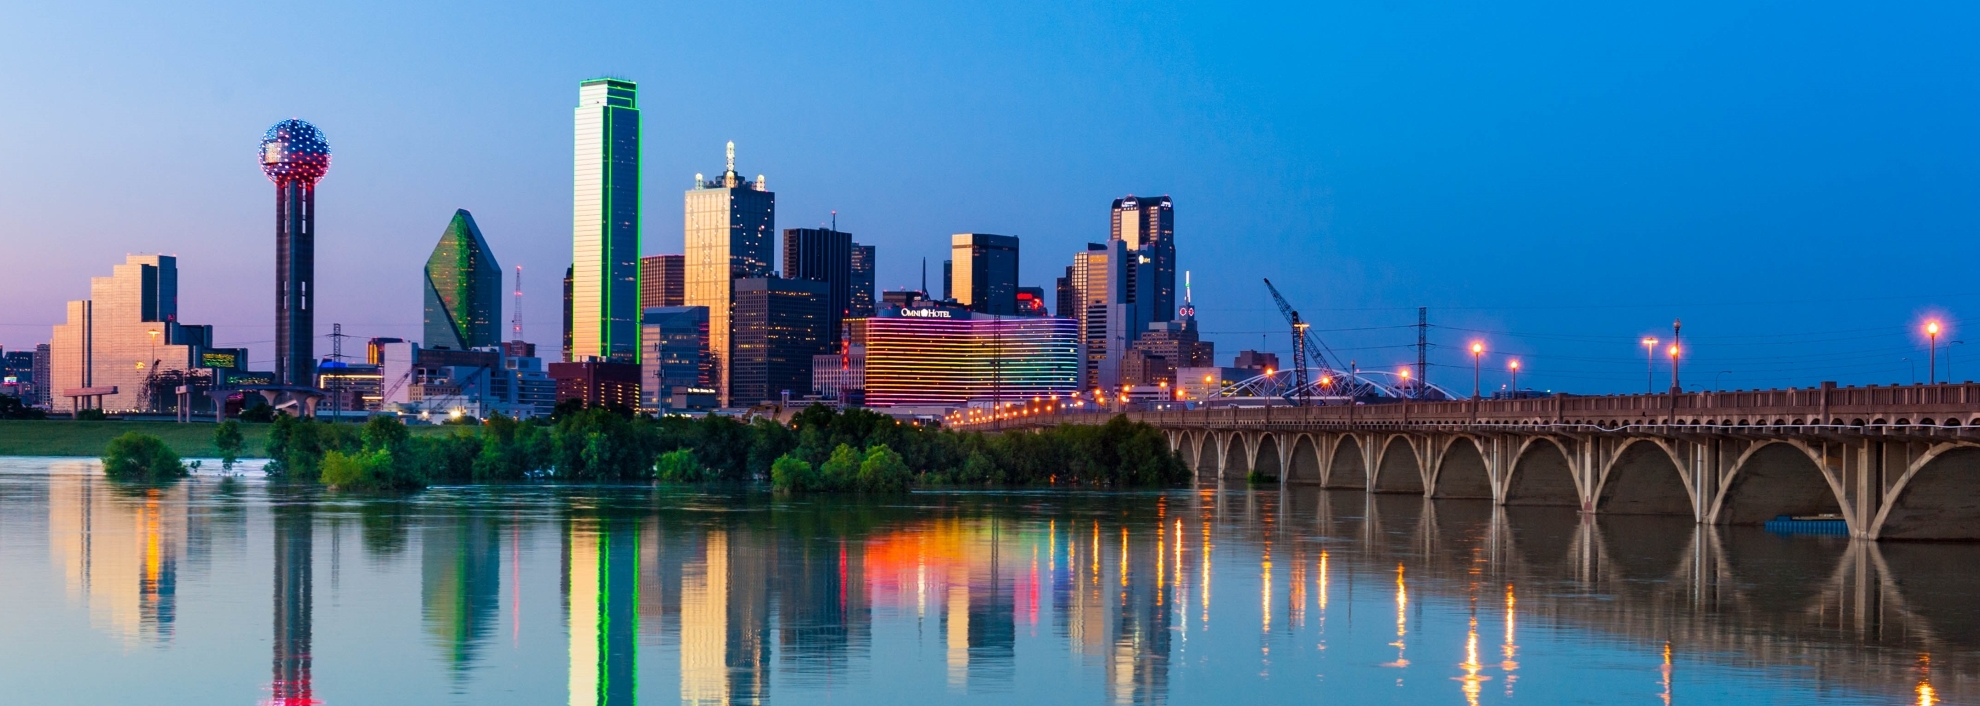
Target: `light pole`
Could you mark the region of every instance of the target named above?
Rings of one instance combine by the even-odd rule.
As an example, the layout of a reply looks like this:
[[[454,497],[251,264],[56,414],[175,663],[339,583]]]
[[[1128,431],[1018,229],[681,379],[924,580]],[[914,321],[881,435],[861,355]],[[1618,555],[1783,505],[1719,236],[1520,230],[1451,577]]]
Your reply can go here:
[[[1672,368],[1671,374],[1672,380],[1672,391],[1674,395],[1682,392],[1679,376],[1678,368],[1681,340],[1681,320],[1674,319],[1673,328],[1673,337],[1671,343],[1670,352]]]
[[[1480,382],[1483,346],[1481,342],[1474,342],[1471,346],[1471,351],[1474,357],[1474,400],[1480,399],[1480,393],[1481,389]]]
[[[1720,389],[1719,384],[1719,376],[1725,374],[1735,372],[1728,370],[1722,370],[1715,374],[1713,391],[1717,393]]]
[[[1659,341],[1656,337],[1644,337],[1642,343],[1646,349],[1646,394],[1654,394],[1654,367],[1655,349]]]
[[[1926,327],[1929,341],[1928,366],[1928,384],[1937,384],[1936,369],[1936,351],[1937,347],[1936,340],[1940,331],[1940,324],[1936,321],[1930,321]]]
[[[1514,359],[1509,362],[1509,367],[1511,375],[1511,397],[1515,399],[1519,397],[1519,391],[1517,385],[1517,377],[1520,366],[1518,359]]]

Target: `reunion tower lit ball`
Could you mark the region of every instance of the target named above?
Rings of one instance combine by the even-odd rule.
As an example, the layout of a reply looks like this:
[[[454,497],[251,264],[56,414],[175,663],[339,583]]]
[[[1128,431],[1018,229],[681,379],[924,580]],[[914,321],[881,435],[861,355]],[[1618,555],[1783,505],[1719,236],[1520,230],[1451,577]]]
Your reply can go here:
[[[260,144],[260,159],[264,173],[272,181],[278,184],[296,180],[312,185],[326,174],[330,165],[331,153],[327,142],[320,130],[308,122],[297,119],[289,119],[277,123],[267,130]]]

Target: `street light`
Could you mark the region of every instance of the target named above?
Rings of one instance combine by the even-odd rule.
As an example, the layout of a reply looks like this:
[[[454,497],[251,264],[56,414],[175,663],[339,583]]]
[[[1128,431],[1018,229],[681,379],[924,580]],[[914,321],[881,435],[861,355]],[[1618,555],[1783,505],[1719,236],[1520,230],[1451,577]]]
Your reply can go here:
[[[1669,348],[1669,354],[1671,361],[1673,385],[1673,395],[1681,392],[1678,381],[1678,363],[1680,355],[1680,346],[1674,343]]]
[[[1471,351],[1474,357],[1474,392],[1473,399],[1476,400],[1480,398],[1480,394],[1481,388],[1480,381],[1483,347],[1482,342],[1474,342],[1471,346]]]
[[[1513,399],[1518,397],[1517,377],[1520,366],[1519,360],[1515,359],[1509,362],[1509,367],[1511,375],[1511,392]]]
[[[1936,321],[1930,321],[1925,328],[1928,334],[1930,350],[1928,357],[1928,384],[1936,384],[1936,340],[1940,331],[1940,324]]]
[[[1642,339],[1642,343],[1646,348],[1646,394],[1654,394],[1654,365],[1655,349],[1660,340],[1654,337],[1646,337]]]
[[[1734,372],[1729,370],[1722,370],[1715,374],[1713,391],[1716,392],[1720,391],[1719,381],[1721,375]]]

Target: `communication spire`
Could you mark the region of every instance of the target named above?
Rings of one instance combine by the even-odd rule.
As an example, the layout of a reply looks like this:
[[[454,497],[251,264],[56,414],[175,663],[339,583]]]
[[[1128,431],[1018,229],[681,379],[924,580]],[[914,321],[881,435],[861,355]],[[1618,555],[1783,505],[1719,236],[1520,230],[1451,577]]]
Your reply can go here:
[[[731,173],[735,172],[735,143],[732,141],[728,141],[726,147],[726,151],[727,171]]]
[[[515,268],[515,283],[512,319],[512,340],[519,341],[523,340],[522,295],[522,267],[518,264]]]

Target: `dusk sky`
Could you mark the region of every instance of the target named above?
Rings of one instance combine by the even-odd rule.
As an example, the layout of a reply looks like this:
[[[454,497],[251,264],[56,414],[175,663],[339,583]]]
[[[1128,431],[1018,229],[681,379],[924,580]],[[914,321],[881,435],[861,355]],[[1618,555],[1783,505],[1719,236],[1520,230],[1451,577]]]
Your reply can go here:
[[[215,324],[221,345],[251,345],[255,369],[273,368],[274,192],[253,157],[263,130],[293,116],[320,126],[336,156],[318,192],[319,355],[335,321],[353,337],[420,335],[422,264],[456,208],[471,210],[504,269],[525,267],[525,336],[556,355],[562,272],[571,259],[573,113],[580,79],[608,74],[638,81],[644,124],[644,241],[647,254],[682,252],[682,195],[696,172],[721,172],[724,141],[736,141],[741,172],[767,175],[781,228],[837,223],[878,250],[881,289],[916,285],[925,256],[936,288],[951,232],[1019,235],[1024,284],[1049,288],[1083,243],[1106,239],[1109,201],[1125,194],[1173,196],[1180,267],[1193,273],[1199,320],[1225,364],[1242,347],[1289,351],[1289,335],[1259,278],[1271,277],[1336,352],[1376,370],[1414,361],[1416,306],[1430,306],[1433,381],[1470,392],[1469,340],[1485,341],[1487,388],[1503,382],[1504,355],[1518,355],[1525,386],[1579,392],[1642,391],[1644,334],[1668,338],[1672,318],[1684,319],[1686,386],[1760,387],[1908,382],[1926,375],[1922,322],[1941,315],[1958,341],[1965,313],[1979,311],[1980,203],[1980,7],[1965,3],[1666,2],[1662,3],[1004,3],[932,3],[9,3],[0,15],[0,347],[45,343],[68,302],[131,252],[179,255],[182,321]],[[1980,379],[1980,337],[1950,350],[1956,379]]]

